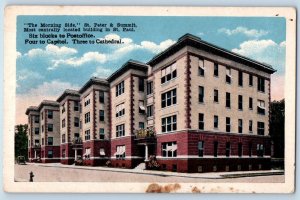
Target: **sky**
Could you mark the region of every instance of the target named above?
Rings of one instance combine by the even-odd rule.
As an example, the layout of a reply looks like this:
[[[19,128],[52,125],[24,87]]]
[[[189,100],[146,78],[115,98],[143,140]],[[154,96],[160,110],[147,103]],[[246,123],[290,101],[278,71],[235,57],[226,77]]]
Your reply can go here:
[[[16,107],[16,123],[27,123],[27,118],[25,114],[26,108],[32,105],[37,106],[43,99],[56,100],[65,89],[78,89],[93,76],[105,78],[115,71],[130,59],[147,62],[157,54],[173,44],[184,34],[189,33],[197,36],[206,41],[231,51],[271,65],[277,72],[272,75],[271,100],[279,100],[284,98],[285,51],[286,32],[285,25],[285,18],[275,17],[159,17],[102,16],[18,16],[17,23],[17,55],[16,66],[17,70]],[[24,40],[28,37],[28,33],[23,33],[24,23],[39,23],[91,23],[135,23],[137,27],[134,32],[103,32],[93,33],[96,38],[117,39],[122,38],[123,44],[96,44],[80,45],[71,43],[62,45],[42,44],[24,45]]]

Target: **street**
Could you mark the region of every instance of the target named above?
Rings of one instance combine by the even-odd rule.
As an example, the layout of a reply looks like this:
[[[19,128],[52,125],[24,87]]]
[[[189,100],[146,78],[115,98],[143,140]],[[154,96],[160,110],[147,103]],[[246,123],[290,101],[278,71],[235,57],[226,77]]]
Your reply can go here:
[[[99,167],[88,167],[70,166],[58,164],[28,164],[24,165],[15,165],[15,181],[29,181],[29,173],[32,171],[34,175],[33,180],[35,182],[186,182],[184,183],[191,182],[224,182],[239,183],[243,182],[256,183],[280,183],[284,182],[284,175],[278,175],[270,174],[256,176],[235,178],[222,178],[221,175],[239,173],[251,173],[249,172],[206,173],[189,174],[181,173],[150,171],[142,170],[138,171],[129,169],[123,169]]]

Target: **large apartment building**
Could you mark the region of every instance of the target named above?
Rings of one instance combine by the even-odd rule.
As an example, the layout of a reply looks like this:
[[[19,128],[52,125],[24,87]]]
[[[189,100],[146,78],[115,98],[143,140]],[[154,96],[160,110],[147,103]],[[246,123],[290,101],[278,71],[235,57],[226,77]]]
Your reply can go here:
[[[38,107],[38,111],[40,116],[40,122],[39,126],[41,143],[41,152],[40,156],[41,162],[45,163],[56,162],[60,162],[60,123],[59,119],[60,115],[59,109],[59,105],[60,104],[55,101],[46,100],[42,101]]]
[[[79,90],[80,96],[80,131],[83,143],[83,157],[85,165],[104,165],[110,157],[110,103],[109,88],[109,84],[107,80],[93,77]]]
[[[118,167],[126,167],[131,168],[142,162],[144,158],[140,155],[144,148],[136,143],[135,140],[136,131],[140,129],[144,129],[147,127],[146,120],[146,112],[145,108],[146,102],[146,82],[148,65],[134,61],[128,61],[117,71],[111,75],[108,79],[110,83],[111,111],[111,159],[112,165]]]
[[[41,146],[40,139],[40,117],[38,109],[38,107],[32,106],[30,106],[26,111],[26,115],[28,115],[28,158],[30,162],[34,162],[38,160],[39,157],[40,159],[40,150]]]
[[[82,155],[86,164],[91,165],[104,165],[108,159],[113,167],[135,168],[139,163],[148,162],[149,155],[155,155],[161,170],[188,172],[228,171],[270,169],[270,155],[269,114],[271,75],[275,70],[270,66],[231,52],[206,42],[190,34],[185,34],[176,43],[150,60],[147,64],[130,60],[122,66],[106,80],[92,77],[79,91],[80,99],[80,136],[83,142]],[[30,108],[26,112],[30,118],[34,113]],[[63,95],[59,100],[62,106],[63,99],[67,97]],[[67,134],[65,130],[61,128],[61,134]],[[61,121],[65,116],[61,113]]]
[[[80,130],[79,125],[80,127],[80,95],[78,91],[72,90],[67,89],[57,100],[60,105],[60,146],[61,164],[73,164],[77,157],[77,156],[82,154],[82,141],[80,135]]]

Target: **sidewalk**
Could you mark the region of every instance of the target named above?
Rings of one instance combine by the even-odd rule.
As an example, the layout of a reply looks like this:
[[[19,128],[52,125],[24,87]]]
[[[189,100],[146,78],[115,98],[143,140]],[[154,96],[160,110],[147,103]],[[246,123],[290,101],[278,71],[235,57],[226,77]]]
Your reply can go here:
[[[34,165],[44,167],[68,168],[77,169],[89,170],[98,171],[108,171],[112,172],[129,173],[136,174],[151,175],[155,175],[165,177],[180,177],[191,178],[214,179],[218,179],[235,178],[246,177],[261,176],[282,175],[284,174],[284,170],[274,170],[252,171],[242,171],[228,172],[194,173],[182,173],[163,171],[144,170],[138,169],[131,169],[115,168],[103,167],[95,166],[97,167],[86,166],[64,165],[63,165],[59,163],[49,163],[45,164],[37,163],[27,163],[27,165]]]

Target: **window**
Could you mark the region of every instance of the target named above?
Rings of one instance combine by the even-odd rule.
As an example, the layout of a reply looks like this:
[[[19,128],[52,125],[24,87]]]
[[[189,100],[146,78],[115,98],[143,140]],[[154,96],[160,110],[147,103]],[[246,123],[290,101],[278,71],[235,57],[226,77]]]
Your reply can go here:
[[[251,120],[249,120],[249,132],[251,133],[253,130],[253,121]]]
[[[53,137],[48,137],[47,141],[47,145],[48,145],[52,146],[53,144]]]
[[[66,127],[65,126],[65,119],[63,119],[62,122],[62,128]]]
[[[42,118],[42,121],[44,116],[42,115],[45,113],[41,112],[40,114]]]
[[[249,86],[253,86],[253,75],[251,74],[249,74]]]
[[[62,112],[61,110],[62,114],[65,112],[65,102],[62,107]]]
[[[78,117],[74,117],[74,127],[79,127],[79,118]]]
[[[162,143],[162,157],[177,157],[177,143],[175,142],[165,142],[167,143]]]
[[[218,128],[218,116],[215,115],[214,118],[214,128]]]
[[[238,108],[239,110],[243,110],[243,96],[242,95],[238,95]]]
[[[204,76],[205,69],[204,66],[204,60],[200,59],[199,59],[198,74],[200,76]]]
[[[40,141],[38,140],[40,139],[35,139],[35,145],[38,146],[39,146]]]
[[[214,102],[218,102],[218,90],[215,89],[214,92]]]
[[[229,108],[231,107],[231,102],[230,93],[226,92],[226,107]]]
[[[199,86],[199,102],[202,103],[204,102],[204,87],[203,86]]]
[[[258,100],[257,113],[263,115],[265,115],[265,102],[261,100]]]
[[[204,114],[203,113],[199,113],[199,128],[200,130],[204,130]]]
[[[90,140],[90,130],[86,130],[85,133],[85,138],[86,142],[88,140]]]
[[[99,150],[100,156],[105,156],[106,154],[105,153],[105,149],[104,148],[100,148]]]
[[[257,134],[260,135],[264,135],[264,131],[265,125],[264,127],[264,122],[257,122]]]
[[[53,130],[53,124],[48,124],[47,130],[50,132],[54,131]]]
[[[91,152],[91,148],[85,148],[85,153],[82,155],[87,159],[91,158],[90,157]]]
[[[81,130],[82,126],[82,121],[80,120],[79,127]]]
[[[126,146],[124,145],[120,146],[117,146],[116,149],[116,153],[115,154],[117,159],[125,159],[126,151]]]
[[[230,132],[231,126],[230,118],[228,117],[226,117],[226,132]]]
[[[140,92],[144,92],[144,86],[145,88],[144,79],[143,78],[139,78],[139,90]]]
[[[50,111],[49,109],[48,114],[48,119],[53,119],[53,111]]]
[[[241,157],[242,157],[242,153],[243,155],[242,150],[243,150],[242,147],[242,143],[238,143],[238,156]]]
[[[149,105],[151,106],[147,106],[147,117],[152,117],[153,115],[153,105]]]
[[[65,158],[66,156],[66,150],[64,149],[62,149],[62,157]]]
[[[42,145],[44,145],[44,138],[42,138]]]
[[[242,71],[238,71],[238,77],[239,75],[238,84],[239,86],[243,86],[243,72]]]
[[[48,154],[47,157],[49,158],[53,158],[53,150],[48,150]]]
[[[226,67],[226,83],[231,84],[231,69],[228,67]]]
[[[117,85],[116,86],[116,96],[118,96],[124,93],[124,81],[123,81]]]
[[[264,155],[264,145],[262,144],[257,144],[257,156],[259,157],[263,157]]]
[[[149,95],[153,93],[153,81],[149,81],[148,83],[147,81],[147,95]]]
[[[104,122],[105,119],[104,110],[99,110],[99,120],[102,122]]]
[[[65,143],[66,141],[66,135],[64,134],[62,134],[62,143]]]
[[[78,140],[80,136],[79,133],[74,133],[74,139],[77,140]]]
[[[79,111],[79,102],[78,101],[74,101],[74,111]]]
[[[146,110],[145,111],[144,101],[139,101],[139,113],[141,114],[145,114]]]
[[[176,63],[173,64],[161,70],[161,84],[163,84],[171,80],[172,79],[176,78],[177,74],[176,65]]]
[[[139,122],[139,129],[144,129],[145,128],[144,123],[145,122]]]
[[[99,94],[99,101],[100,103],[104,103],[105,99],[104,100],[105,96],[104,91],[100,91]]]
[[[85,123],[89,123],[90,121],[90,112],[89,112],[85,114]]]
[[[252,142],[249,142],[248,147],[248,153],[249,157],[252,157]]]
[[[37,123],[39,123],[39,116],[35,116],[34,118],[34,122]]]
[[[37,126],[35,129],[35,134],[38,135],[39,133],[39,128]]]
[[[218,76],[218,64],[216,63],[214,63],[214,76]]]
[[[120,117],[124,115],[125,113],[125,105],[126,104],[122,103],[116,106],[116,117]]]
[[[42,125],[42,132],[44,132],[44,125]]]
[[[79,110],[81,114],[82,112],[82,104],[80,102],[79,106]]]
[[[99,139],[105,139],[105,132],[104,128],[100,128],[99,131]]]
[[[171,90],[161,94],[161,107],[164,108],[168,106],[170,106],[177,103],[177,94],[176,89],[172,89],[174,90]]]
[[[89,105],[90,103],[90,99],[86,99],[88,100],[85,100],[84,105],[85,107]]]
[[[198,155],[199,157],[203,157],[204,155],[204,141],[199,141],[198,144]]]
[[[261,77],[258,77],[258,91],[265,92],[265,79]]]
[[[218,155],[218,141],[214,141],[214,157],[217,157]]]
[[[172,131],[176,131],[177,129],[177,116],[175,115],[171,116],[163,118],[162,119],[162,131],[163,133]]]
[[[253,98],[249,97],[249,109],[252,110],[253,108]]]
[[[226,157],[230,157],[230,153],[231,147],[230,142],[226,142],[226,152],[225,153]]]
[[[125,124],[120,124],[122,125],[117,125],[116,128],[116,137],[126,136],[125,135]]]
[[[242,119],[238,119],[238,133],[242,133],[243,131],[243,123]]]

